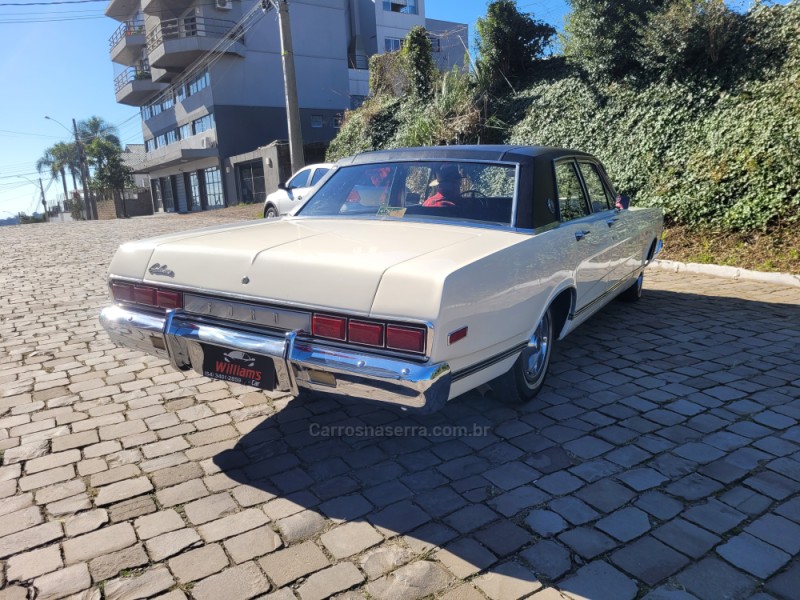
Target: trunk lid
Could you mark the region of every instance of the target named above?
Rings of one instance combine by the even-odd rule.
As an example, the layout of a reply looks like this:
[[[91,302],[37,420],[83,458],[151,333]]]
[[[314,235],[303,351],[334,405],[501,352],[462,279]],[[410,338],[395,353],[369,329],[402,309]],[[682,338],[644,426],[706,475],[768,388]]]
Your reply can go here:
[[[374,299],[383,274],[392,267],[480,235],[480,230],[420,223],[367,220],[322,219],[314,220],[288,220],[265,222],[257,226],[203,233],[157,244],[153,250],[144,275],[145,282],[167,283],[209,292],[222,292],[262,298],[267,301],[369,314]]]

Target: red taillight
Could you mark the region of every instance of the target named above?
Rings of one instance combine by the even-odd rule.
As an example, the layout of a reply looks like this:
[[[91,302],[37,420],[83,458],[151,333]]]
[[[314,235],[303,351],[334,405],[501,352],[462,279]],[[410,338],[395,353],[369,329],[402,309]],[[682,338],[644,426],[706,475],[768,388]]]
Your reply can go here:
[[[153,306],[157,306],[157,292],[156,288],[145,286],[134,286],[133,296],[133,300],[135,303]]]
[[[160,289],[156,287],[144,285],[135,285],[115,282],[111,284],[111,290],[115,301],[146,305],[146,306],[157,307],[169,310],[183,307],[183,296],[181,292]]]
[[[342,317],[329,316],[314,314],[312,318],[312,335],[332,339],[344,341],[346,338],[346,326],[347,320]]]
[[[389,324],[386,328],[386,345],[389,349],[419,353],[424,353],[425,349],[425,330],[420,328],[404,327]]]
[[[161,290],[157,290],[157,304],[160,308],[169,309],[182,308],[182,294],[178,292]]]
[[[381,347],[383,346],[383,340],[384,328],[382,324],[350,320],[348,327],[348,339],[351,343],[355,343]]]
[[[131,285],[119,283],[112,283],[111,286],[112,295],[116,301],[133,302],[133,286]]]

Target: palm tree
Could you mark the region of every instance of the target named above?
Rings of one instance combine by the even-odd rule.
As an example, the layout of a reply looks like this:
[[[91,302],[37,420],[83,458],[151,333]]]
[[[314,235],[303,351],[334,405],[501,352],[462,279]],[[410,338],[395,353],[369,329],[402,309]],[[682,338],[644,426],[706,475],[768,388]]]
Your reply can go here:
[[[57,145],[46,149],[44,155],[38,159],[35,166],[40,175],[45,171],[49,171],[52,178],[56,179],[60,178],[63,186],[65,200],[69,199],[66,180],[66,164],[62,162],[58,156]]]
[[[100,117],[94,116],[89,118],[81,121],[77,124],[79,136],[84,144],[89,144],[95,139],[100,139],[111,143],[120,148],[120,142],[117,128]]]

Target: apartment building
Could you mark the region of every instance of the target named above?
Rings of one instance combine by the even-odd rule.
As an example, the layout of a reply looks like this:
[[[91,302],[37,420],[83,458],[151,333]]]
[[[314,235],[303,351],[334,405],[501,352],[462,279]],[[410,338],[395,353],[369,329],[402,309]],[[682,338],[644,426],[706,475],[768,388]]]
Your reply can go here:
[[[110,55],[116,70],[114,85],[117,102],[140,107],[146,154],[140,170],[149,174],[156,210],[184,212],[216,208],[238,203],[244,185],[248,186],[247,200],[260,201],[267,190],[252,190],[252,181],[265,181],[264,170],[275,166],[265,160],[231,164],[230,159],[288,137],[277,12],[260,0],[110,0],[105,14],[122,23],[109,41]],[[399,49],[407,32],[418,24],[429,29],[437,62],[444,69],[463,62],[468,38],[467,25],[424,18],[425,0],[290,0],[289,4],[303,139],[305,144],[326,143],[335,137],[344,110],[359,105],[368,94],[368,57],[374,54]]]

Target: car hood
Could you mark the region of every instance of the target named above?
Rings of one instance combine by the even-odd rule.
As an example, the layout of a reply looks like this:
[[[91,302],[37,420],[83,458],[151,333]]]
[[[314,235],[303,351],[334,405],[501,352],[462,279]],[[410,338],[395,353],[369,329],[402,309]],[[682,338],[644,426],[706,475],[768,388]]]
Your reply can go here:
[[[254,297],[276,302],[370,314],[381,280],[394,268],[405,264],[404,279],[411,270],[414,280],[424,279],[425,298],[416,299],[432,307],[437,305],[442,283],[447,274],[470,257],[472,245],[465,242],[491,233],[477,228],[438,225],[405,221],[322,219],[283,219],[186,234],[153,240],[147,253],[147,240],[121,247],[112,263],[111,274],[137,277],[156,284],[162,283],[212,292]],[[425,273],[416,273],[409,265],[425,255]],[[438,260],[430,260],[430,255],[439,255]]]

